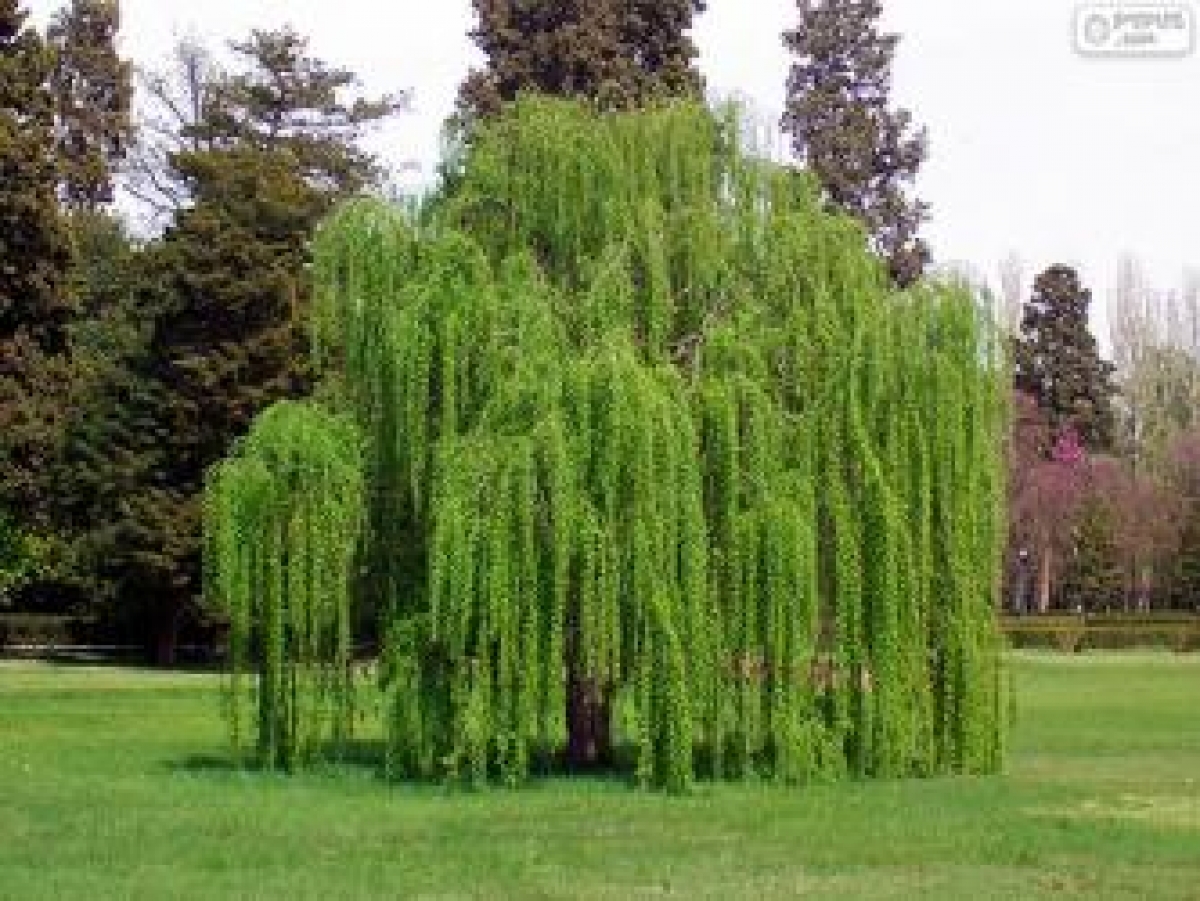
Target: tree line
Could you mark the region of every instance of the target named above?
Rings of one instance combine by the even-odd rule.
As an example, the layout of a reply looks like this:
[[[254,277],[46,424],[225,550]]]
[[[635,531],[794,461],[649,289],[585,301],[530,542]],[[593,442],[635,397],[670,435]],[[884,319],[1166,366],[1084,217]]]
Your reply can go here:
[[[169,661],[180,630],[205,623],[199,541],[204,474],[244,435],[255,415],[280,399],[305,397],[315,389],[303,324],[312,308],[311,239],[318,222],[346,198],[384,191],[385,171],[359,140],[370,127],[404,111],[405,96],[365,97],[355,91],[355,73],[313,57],[305,37],[288,28],[254,31],[219,57],[196,41],[181,41],[165,69],[137,71],[115,49],[122,19],[116,0],[70,0],[42,34],[29,26],[17,0],[0,0],[0,411],[0,603],[24,609],[95,614],[119,635],[142,642]],[[814,178],[825,206],[851,216],[900,289],[917,283],[931,258],[919,231],[929,212],[912,190],[927,148],[926,134],[889,96],[897,37],[881,30],[879,0],[804,0],[783,39],[792,56],[783,121],[803,178]],[[448,130],[459,147],[523,93],[576,98],[601,110],[628,109],[705,95],[689,27],[706,6],[699,0],[599,0],[559,3],[475,0],[474,39],[485,63],[467,76]],[[1054,449],[1075,434],[1091,455],[1133,445],[1116,441],[1127,414],[1107,381],[1074,397],[1072,383],[1033,385],[1034,370],[1062,347],[1050,314],[1021,328],[1021,341],[1048,347],[1017,364],[1017,385],[1036,407],[1034,437],[1012,441],[1014,462],[1026,451],[1034,469],[1060,465]],[[1018,473],[1012,477],[1013,545],[1045,561],[1059,604],[1065,561],[1085,559],[1083,513],[1064,536],[1035,524],[1067,520],[1027,510]],[[162,231],[140,238],[113,202],[119,193],[135,198]],[[432,206],[451,196],[461,176],[451,155],[442,167]],[[1060,272],[1039,289],[1048,296],[1067,297],[1076,287]],[[1146,369],[1138,417],[1160,397]],[[1173,450],[1138,448],[1157,457],[1160,477]],[[1158,557],[1137,571],[1163,573],[1170,567]],[[1134,364],[1125,361],[1116,373],[1125,387]],[[1089,424],[1112,407],[1112,426]],[[1081,420],[1080,398],[1099,405]],[[1088,356],[1086,380],[1104,368]],[[1144,445],[1150,426],[1138,424],[1136,440]]]
[[[1103,359],[1089,325],[1090,292],[1071,267],[1055,266],[1038,275],[1013,331],[1015,369],[1013,430],[1010,443],[1009,522],[1006,599],[1012,612],[1194,610],[1200,598],[1200,424],[1197,420],[1200,380],[1200,278],[1189,276],[1181,289],[1164,293],[1152,290],[1135,259],[1122,259],[1109,311],[1112,360]]]

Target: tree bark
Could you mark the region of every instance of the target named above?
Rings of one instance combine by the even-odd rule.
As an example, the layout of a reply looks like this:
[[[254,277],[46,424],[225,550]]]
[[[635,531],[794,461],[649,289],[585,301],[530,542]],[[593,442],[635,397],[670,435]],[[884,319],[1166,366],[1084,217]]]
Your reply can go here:
[[[181,616],[181,606],[173,601],[165,604],[166,608],[158,619],[153,637],[153,658],[156,666],[166,668],[172,667],[176,664],[179,629]]]
[[[567,716],[568,740],[566,752],[566,764],[569,770],[577,772],[599,769],[609,765],[612,761],[611,720],[612,697],[610,687],[599,684],[595,679],[581,677],[573,674],[569,681],[567,695]]]

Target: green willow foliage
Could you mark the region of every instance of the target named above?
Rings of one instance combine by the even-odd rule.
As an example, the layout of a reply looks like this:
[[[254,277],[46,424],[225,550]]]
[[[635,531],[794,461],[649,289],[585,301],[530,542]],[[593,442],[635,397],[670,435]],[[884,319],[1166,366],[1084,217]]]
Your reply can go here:
[[[477,136],[454,195],[425,220],[372,201],[351,203],[326,223],[315,241],[315,355],[337,383],[366,439],[364,520],[358,600],[388,622],[384,669],[390,770],[398,776],[518,782],[570,744],[573,700],[598,700],[612,721],[614,755],[641,783],[681,790],[695,777],[767,777],[790,783],[843,774],[886,776],[995,771],[1001,758],[1000,669],[993,609],[1002,536],[1003,346],[965,288],[928,284],[894,296],[858,225],[823,213],[811,182],[740,149],[736,121],[687,104],[629,114],[598,114],[563,102],[529,99]],[[317,503],[323,487],[311,482],[303,493]]]
[[[209,594],[221,600],[230,617],[231,676],[227,696],[232,741],[240,757],[255,726],[257,760],[266,767],[293,769],[348,739],[352,706],[350,596],[352,564],[361,528],[364,493],[361,436],[352,419],[327,413],[316,406],[283,401],[267,410],[232,456],[211,472],[206,493],[206,572]],[[256,707],[257,721],[251,726],[247,707]],[[255,672],[254,685],[245,685],[246,670]]]

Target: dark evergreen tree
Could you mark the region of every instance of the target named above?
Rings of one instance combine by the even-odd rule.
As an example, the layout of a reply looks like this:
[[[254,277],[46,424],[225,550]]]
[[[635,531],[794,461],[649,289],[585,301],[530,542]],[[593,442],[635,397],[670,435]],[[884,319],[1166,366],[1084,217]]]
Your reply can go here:
[[[1085,501],[1076,517],[1074,529],[1073,553],[1063,573],[1060,585],[1061,601],[1069,610],[1102,611],[1118,608],[1124,600],[1125,575],[1120,564],[1120,557],[1114,537],[1113,512],[1101,497],[1092,496]]]
[[[46,34],[56,56],[51,81],[56,107],[63,198],[73,208],[93,209],[113,200],[113,168],[125,157],[132,139],[132,66],[117,53],[116,40],[121,22],[118,0],[72,0],[71,4],[57,12]]]
[[[57,202],[53,99],[46,86],[54,57],[38,34],[25,26],[26,15],[14,0],[0,0],[0,501],[26,522],[42,519],[44,498],[39,490],[38,474],[56,454],[63,412],[71,302],[67,282],[71,259],[69,232]]]
[[[331,66],[309,54],[307,39],[289,28],[273,31],[253,31],[247,40],[230,44],[234,58],[232,70],[222,70],[202,42],[184,38],[173,48],[171,65],[165,70],[143,72],[140,84],[146,102],[138,122],[139,138],[130,161],[129,191],[158,218],[168,220],[193,200],[195,181],[176,164],[181,155],[244,148],[292,154],[305,178],[324,193],[349,194],[374,183],[382,173],[374,158],[357,148],[357,141],[371,125],[402,109],[408,101],[405,95],[350,99],[347,95],[357,82],[354,72]]]
[[[484,69],[472,71],[461,89],[460,105],[467,117],[496,115],[502,105],[524,92],[590,99],[607,108],[626,108],[642,104],[657,96],[700,96],[703,82],[693,63],[698,53],[688,33],[694,16],[705,11],[704,0],[567,0],[561,3],[544,0],[473,0],[478,22],[471,35],[488,60]]]
[[[927,205],[908,194],[928,151],[925,130],[915,129],[910,111],[890,107],[891,73],[898,36],[880,33],[878,22],[882,6],[880,0],[798,0],[799,20],[795,28],[784,33],[784,44],[795,57],[788,80],[783,127],[790,134],[796,155],[819,179],[831,204],[863,222],[878,253],[887,259],[894,280],[903,287],[918,279],[930,259],[930,251],[917,232],[927,217]]]
[[[127,360],[111,377],[105,393],[113,413],[94,426],[81,446],[93,446],[101,468],[89,503],[110,513],[104,527],[90,535],[89,552],[101,575],[113,588],[120,617],[142,629],[162,663],[171,660],[178,627],[195,613],[199,592],[200,496],[205,472],[243,435],[254,416],[274,401],[307,393],[310,379],[299,321],[308,305],[307,247],[312,231],[333,203],[362,189],[378,171],[374,160],[354,143],[363,127],[396,109],[396,100],[346,101],[342,95],[354,76],[308,57],[304,38],[287,31],[254,33],[249,41],[235,46],[245,63],[242,70],[218,77],[208,90],[203,118],[188,130],[199,142],[171,156],[171,176],[191,197],[161,241],[136,256],[135,303],[122,320],[130,336]]]
[[[1025,306],[1019,336],[1015,346],[1016,388],[1032,396],[1048,417],[1052,431],[1059,434],[1066,426],[1073,426],[1089,450],[1100,451],[1111,447],[1114,432],[1113,385],[1114,366],[1100,357],[1096,339],[1090,331],[1088,317],[1091,294],[1081,283],[1075,269],[1055,264],[1036,278],[1032,296]]]
[[[245,430],[254,415],[275,400],[304,393],[303,340],[295,321],[304,292],[301,284],[305,240],[318,210],[325,208],[321,196],[302,181],[288,157],[251,150],[232,150],[179,161],[196,181],[197,200],[154,248],[144,253],[138,304],[146,323],[143,342],[128,367],[115,374],[114,387],[123,386],[112,414],[99,429],[105,470],[95,500],[113,512],[102,531],[93,535],[90,550],[101,577],[114,587],[120,620],[143,633],[161,663],[171,661],[177,632],[199,591],[199,496],[205,472]]]

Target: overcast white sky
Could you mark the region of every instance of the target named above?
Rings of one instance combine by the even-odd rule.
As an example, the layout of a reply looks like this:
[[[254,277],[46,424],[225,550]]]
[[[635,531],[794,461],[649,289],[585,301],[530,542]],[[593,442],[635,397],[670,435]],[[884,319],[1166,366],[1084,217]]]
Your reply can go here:
[[[1056,261],[1078,264],[1100,300],[1115,277],[1115,262],[1122,253],[1136,253],[1162,288],[1178,284],[1184,268],[1200,269],[1200,54],[1173,60],[1095,60],[1075,54],[1072,33],[1075,0],[884,0],[886,26],[902,35],[895,73],[895,98],[930,129],[931,153],[919,183],[919,193],[933,205],[933,218],[926,231],[940,263],[965,262],[993,279],[1000,259],[1012,251],[1024,259],[1028,276]],[[478,56],[465,35],[472,24],[471,0],[124,0],[124,52],[142,65],[163,59],[176,34],[193,33],[218,43],[247,34],[250,28],[291,24],[310,37],[317,56],[355,69],[372,90],[412,89],[417,106],[378,142],[390,161],[417,160],[427,177],[437,157],[439,125],[450,110],[459,81]],[[794,0],[710,0],[694,31],[710,89],[745,94],[772,117],[780,110],[788,63],[779,34],[794,21]],[[41,21],[59,3],[54,0],[33,0],[27,4]]]

